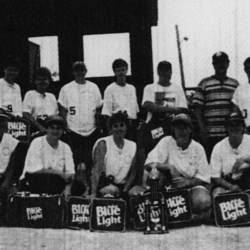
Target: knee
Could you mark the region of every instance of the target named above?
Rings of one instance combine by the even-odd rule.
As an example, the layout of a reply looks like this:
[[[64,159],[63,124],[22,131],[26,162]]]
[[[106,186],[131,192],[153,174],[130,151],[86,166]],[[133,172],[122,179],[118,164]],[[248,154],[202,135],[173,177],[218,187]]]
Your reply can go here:
[[[146,190],[146,188],[138,185],[135,186],[129,190],[128,195],[130,197],[132,197],[140,194],[145,192]]]
[[[103,196],[107,195],[118,196],[120,192],[119,193],[119,189],[115,186],[111,184],[107,185],[109,186],[106,186],[99,190],[100,195]]]
[[[193,213],[201,213],[207,211],[211,208],[212,202],[212,200],[208,190],[204,187],[200,186],[198,186],[191,189],[191,200]]]
[[[226,191],[227,190],[221,187],[218,187],[214,189],[212,193],[212,196],[213,198],[218,195],[222,193],[225,193]]]

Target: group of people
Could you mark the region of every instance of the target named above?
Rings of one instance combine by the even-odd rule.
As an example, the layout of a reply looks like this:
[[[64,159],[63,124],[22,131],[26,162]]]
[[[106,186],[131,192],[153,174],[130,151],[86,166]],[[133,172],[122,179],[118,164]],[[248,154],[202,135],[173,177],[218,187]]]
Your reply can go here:
[[[30,121],[32,132],[38,132],[42,135],[31,142],[26,158],[22,175],[19,190],[27,190],[35,185],[26,185],[33,177],[58,176],[64,181],[62,192],[67,199],[70,195],[85,195],[90,199],[100,196],[111,195],[118,195],[126,200],[130,197],[148,189],[147,178],[151,170],[159,172],[161,189],[167,185],[177,188],[190,188],[193,213],[201,213],[211,210],[212,197],[227,190],[240,191],[249,188],[249,177],[250,152],[248,152],[250,121],[248,117],[250,106],[248,98],[250,90],[250,84],[241,85],[234,79],[227,76],[227,71],[230,62],[227,53],[219,52],[212,56],[212,62],[215,72],[213,76],[203,79],[199,84],[189,105],[182,87],[171,82],[172,70],[171,62],[161,61],[157,66],[158,81],[145,87],[141,106],[147,113],[144,124],[161,126],[165,128],[158,135],[160,139],[146,151],[144,175],[140,177],[137,166],[139,144],[136,137],[132,142],[126,133],[132,122],[136,120],[140,111],[134,86],[125,82],[129,64],[122,59],[115,60],[112,65],[116,80],[106,88],[103,98],[97,85],[86,80],[87,68],[84,62],[78,61],[72,65],[72,73],[74,80],[61,88],[58,100],[47,89],[51,80],[51,73],[46,67],[38,68],[33,75],[34,90],[27,91],[22,102],[19,86],[15,83],[20,67],[19,58],[7,57],[4,63],[4,76],[0,81],[0,156],[1,160],[0,171],[0,196],[4,200],[8,194],[17,191],[10,184],[11,175],[15,169],[15,151],[18,141],[6,133],[9,115],[21,116]],[[194,128],[192,112],[194,113],[199,129],[199,142],[193,140]],[[250,57],[243,64],[250,83]],[[107,133],[103,134],[100,125],[100,117],[105,120]]]

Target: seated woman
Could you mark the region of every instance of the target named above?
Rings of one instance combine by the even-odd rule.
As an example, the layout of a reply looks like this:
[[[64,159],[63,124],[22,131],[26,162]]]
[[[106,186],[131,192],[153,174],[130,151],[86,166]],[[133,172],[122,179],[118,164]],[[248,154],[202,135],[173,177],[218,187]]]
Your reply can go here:
[[[42,67],[35,70],[33,74],[33,81],[35,86],[35,90],[31,90],[26,93],[24,98],[23,105],[23,117],[29,120],[31,124],[32,132],[38,131],[43,134],[46,134],[46,130],[44,122],[48,116],[54,115],[58,114],[58,108],[56,99],[54,95],[50,93],[46,92],[49,85],[51,81],[51,72],[46,67]]]
[[[66,185],[62,185],[64,189],[63,193],[67,199],[71,194],[71,190],[75,177],[75,167],[73,161],[72,153],[70,147],[66,144],[59,140],[59,139],[63,132],[64,126],[64,122],[63,118],[57,115],[52,115],[54,116],[49,116],[45,123],[47,128],[47,134],[41,137],[34,139],[31,144],[26,157],[24,169],[20,179],[26,179],[21,183],[31,182],[30,188],[34,190],[43,190],[42,184],[45,190],[44,193],[48,192],[49,193],[54,191],[48,191],[48,187],[45,187],[45,181],[52,176],[56,177],[57,175],[57,180],[61,178]],[[49,185],[53,188],[58,188],[53,186],[53,179]],[[81,195],[86,187],[82,186]]]
[[[91,184],[91,194],[90,198],[93,198],[97,196],[103,196],[109,194],[114,196],[118,195],[123,198],[127,199],[126,198],[134,182],[137,173],[136,166],[136,148],[137,148],[135,143],[124,138],[126,133],[128,115],[124,112],[119,111],[112,115],[109,122],[109,127],[112,135],[99,139],[94,146],[93,151],[93,166]],[[106,182],[102,179],[108,179]]]
[[[149,154],[145,163],[145,169],[144,180],[152,169],[157,169],[160,173],[160,180],[159,184],[160,188],[171,183],[175,189],[184,188],[190,189],[192,208],[193,213],[198,214],[209,210],[211,206],[211,198],[209,192],[205,187],[210,181],[210,170],[207,161],[204,149],[200,144],[192,140],[192,132],[193,126],[190,117],[186,114],[181,113],[174,117],[171,124],[172,136],[167,136],[161,139],[154,149]],[[170,172],[172,180],[169,180],[169,172]]]
[[[240,191],[245,190],[250,188],[250,146],[250,135],[244,134],[245,126],[244,119],[241,115],[236,113],[232,113],[229,117],[226,122],[226,129],[229,136],[224,139],[216,144],[213,150],[211,158],[211,167],[212,171],[211,175],[211,179],[215,187],[213,191],[212,195],[215,196],[228,190],[235,191]]]

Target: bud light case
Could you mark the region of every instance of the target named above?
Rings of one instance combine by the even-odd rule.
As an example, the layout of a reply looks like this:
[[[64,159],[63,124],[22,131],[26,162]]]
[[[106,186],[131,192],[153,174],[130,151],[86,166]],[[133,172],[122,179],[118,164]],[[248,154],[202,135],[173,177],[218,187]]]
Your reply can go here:
[[[244,193],[242,192],[240,193],[230,193],[218,194],[220,195],[214,197],[214,203],[213,201],[214,207],[215,221],[217,226],[225,227],[230,226],[235,226],[249,224],[250,220],[249,203],[250,198],[248,193]]]
[[[21,141],[25,142],[29,142],[30,138],[30,122],[26,119],[18,117],[19,118],[14,117],[16,118],[10,118],[12,119],[8,121],[8,126],[7,124],[8,129],[8,133],[12,135],[12,137],[13,137]]]
[[[150,195],[148,194],[143,194],[145,195],[140,195],[132,197],[130,200],[130,205],[133,215],[134,225],[135,229],[140,230],[146,229],[147,224],[145,210],[146,212],[145,205],[146,197]],[[162,224],[161,208],[161,203],[160,205],[159,201],[155,201],[152,203],[150,203],[150,207],[149,209],[150,211],[149,216],[150,220],[149,222],[150,226],[153,226]],[[164,219],[166,220],[162,223],[166,225],[168,221],[168,217],[165,213]],[[162,193],[159,193],[160,199],[161,201]],[[164,205],[165,207],[165,202]]]
[[[65,202],[64,198],[58,195],[52,196],[41,196],[32,194],[28,194],[27,196],[18,195],[10,196],[8,200],[7,220],[8,226],[19,227],[44,228],[62,228],[64,225],[64,211]]]
[[[189,191],[188,189],[172,189],[174,190],[169,190],[164,193],[165,199],[166,199],[167,211],[168,211],[169,223],[176,223],[188,221],[192,220],[193,215],[192,214],[191,203]]]
[[[98,230],[101,231],[124,231],[125,229],[126,207],[126,203],[124,200],[113,198],[94,198],[92,201],[91,207],[90,220],[90,229],[94,231]]]
[[[76,197],[73,196],[69,198],[67,208],[67,227],[71,228],[84,229],[89,229],[90,215],[90,201],[83,197]]]

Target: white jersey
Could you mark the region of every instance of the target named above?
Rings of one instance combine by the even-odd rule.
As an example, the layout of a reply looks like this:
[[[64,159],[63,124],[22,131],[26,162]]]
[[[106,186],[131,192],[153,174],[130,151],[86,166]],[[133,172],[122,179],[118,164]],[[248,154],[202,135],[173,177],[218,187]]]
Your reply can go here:
[[[96,142],[93,148],[93,153],[95,149],[95,148],[100,141],[105,141],[106,143],[106,147],[107,151],[105,157],[104,163],[105,165],[104,167],[106,171],[106,176],[107,176],[111,175],[115,177],[114,182],[118,184],[123,184],[126,182],[127,178],[132,162],[133,159],[136,153],[136,145],[134,142],[124,139],[124,144],[123,149],[119,149],[116,145],[114,141],[113,136],[112,135],[107,137],[101,138]]]
[[[211,166],[212,174],[211,173],[212,178],[220,178],[222,174],[227,175],[232,173],[233,166],[237,159],[245,156],[250,155],[250,135],[243,134],[243,139],[241,143],[237,149],[233,149],[230,144],[229,141],[228,137],[225,138],[221,141],[216,144],[213,150],[211,157],[210,166]],[[240,178],[243,172],[244,168],[249,167],[249,164],[245,163],[240,167],[243,168],[238,171],[238,172],[233,174],[232,178],[236,180]]]
[[[19,141],[11,136],[10,134],[4,133],[3,136],[2,140],[0,144],[0,174],[3,174],[8,166],[11,154],[15,149]]]
[[[118,110],[127,111],[129,118],[133,119],[137,119],[137,114],[139,111],[135,87],[134,86],[127,83],[126,84],[125,86],[120,86],[116,83],[114,82],[107,87],[104,93],[104,102],[102,112],[103,115],[112,116],[112,113],[118,111]]]
[[[67,120],[68,128],[77,133],[83,136],[87,136],[91,134],[96,128],[96,121],[95,119],[96,109],[102,106],[102,99],[100,91],[96,84],[86,80],[85,84],[79,84],[73,81],[63,86],[60,92],[58,102],[68,111],[67,116]]]
[[[152,163],[169,164],[174,166],[178,173],[180,173],[183,177],[188,178],[197,178],[205,182],[210,183],[210,168],[209,168],[205,152],[203,147],[198,143],[193,140],[191,142],[186,150],[182,150],[181,148],[177,146],[176,140],[171,136],[166,136],[160,140],[160,141],[150,153],[149,153],[145,163],[145,165]]]
[[[31,90],[26,93],[24,98],[23,105],[23,112],[26,112],[31,114],[34,118],[35,119],[40,119],[44,120],[49,116],[58,114],[58,107],[56,99],[54,95],[50,93],[45,93],[45,95],[43,95],[35,90]]]
[[[233,96],[232,102],[239,107],[240,110],[245,118],[245,123],[247,127],[250,126],[250,85],[248,82],[247,84],[239,85],[236,89]]]
[[[46,136],[39,137],[33,140],[30,146],[26,157],[24,169],[20,179],[24,178],[26,172],[33,173],[43,169],[51,169],[59,171],[66,174],[75,174],[75,171],[73,159],[72,152],[69,146],[65,143],[59,140],[58,148],[54,149],[48,144]]]
[[[146,86],[144,89],[142,104],[142,105],[147,101],[149,101],[162,106],[178,107],[187,108],[187,101],[182,87],[178,85],[171,83],[171,85],[167,87],[161,86],[161,85],[157,83],[153,83]],[[152,112],[148,112],[147,118],[147,122],[151,120],[152,116]]]
[[[21,93],[19,85],[15,83],[13,84],[11,84],[7,82],[2,78],[0,80],[0,108],[2,108],[6,111],[10,113],[15,116],[19,116],[22,117],[22,102]]]

